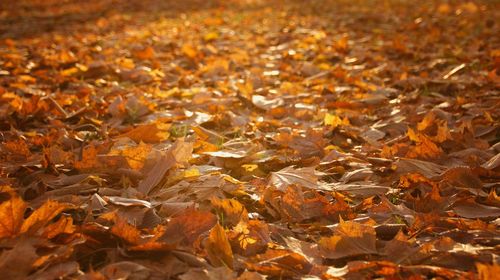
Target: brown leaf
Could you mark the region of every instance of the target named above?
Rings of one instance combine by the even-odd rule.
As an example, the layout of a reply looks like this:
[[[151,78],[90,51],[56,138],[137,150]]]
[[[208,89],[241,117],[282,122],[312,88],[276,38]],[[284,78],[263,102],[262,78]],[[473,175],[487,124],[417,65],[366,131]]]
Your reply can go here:
[[[25,279],[30,273],[34,267],[34,263],[36,262],[39,257],[36,251],[37,250],[35,246],[39,244],[39,240],[33,239],[26,239],[18,239],[14,246],[8,250],[3,250],[0,256],[0,275],[6,279]]]
[[[480,204],[476,203],[473,198],[455,203],[453,207],[453,211],[458,215],[462,217],[474,219],[479,218],[497,217],[500,216],[500,208],[496,207],[487,206]]]
[[[191,269],[187,272],[179,276],[179,279],[184,280],[229,280],[240,279],[235,277],[236,273],[230,269],[226,267],[216,267],[214,268],[205,269],[197,268]]]
[[[482,183],[478,176],[469,168],[465,167],[455,167],[448,170],[441,175],[442,180],[441,183],[445,183],[450,184],[456,187],[476,189],[482,189]]]
[[[154,49],[150,46],[147,46],[147,47],[139,49],[138,49],[133,52],[134,56],[141,60],[147,60],[153,58],[155,55]]]
[[[397,264],[412,264],[415,259],[419,250],[419,248],[414,240],[411,239],[404,235],[402,231],[399,231],[394,238],[386,243],[382,253],[389,259]],[[425,258],[426,256],[424,253],[419,256]]]
[[[438,176],[447,169],[446,167],[438,164],[426,161],[404,158],[400,158],[395,164],[396,172],[400,174],[412,173],[414,172],[419,173],[428,178],[430,178]]]
[[[211,212],[205,212],[189,209],[182,214],[172,219],[168,224],[164,234],[159,240],[171,244],[191,245],[201,234],[206,232],[213,228],[216,223],[216,218]]]
[[[175,159],[169,152],[160,156],[153,168],[148,172],[144,179],[140,181],[137,189],[144,194],[149,194],[152,189],[157,185],[158,185],[163,178],[167,171],[175,165]]]
[[[485,163],[482,166],[482,167],[490,170],[494,170],[497,169],[498,166],[500,166],[500,153],[497,153],[497,154]]]
[[[296,185],[300,186],[314,189],[318,187],[318,178],[314,167],[310,167],[296,168],[292,166],[288,166],[281,170],[276,172],[272,172],[269,181],[270,184],[274,185],[277,189],[281,191],[285,191],[289,185]]]
[[[154,187],[159,184],[168,170],[172,168],[175,164],[180,163],[186,163],[192,155],[193,147],[193,143],[185,142],[184,139],[178,139],[173,146],[169,148],[167,152],[160,156],[153,168],[149,171],[145,178],[139,182],[138,189],[141,192],[145,194],[149,194]]]
[[[92,276],[100,280],[103,279],[144,279],[145,275],[147,275],[155,278],[160,276],[158,272],[154,273],[151,269],[144,266],[138,263],[133,262],[129,261],[123,261],[119,262],[113,263],[107,265],[100,270],[99,276]],[[101,276],[102,278],[98,277]]]
[[[271,242],[270,234],[268,224],[262,221],[256,220],[251,220],[247,222],[241,222],[237,225],[229,232],[227,233],[232,245],[233,251],[236,254],[247,256],[252,256],[258,253],[265,251],[267,247],[269,242]]]
[[[46,280],[61,279],[68,278],[72,275],[76,275],[80,271],[78,262],[74,261],[69,261],[62,263],[57,263],[51,266],[44,270],[31,275],[26,279],[31,280]]]

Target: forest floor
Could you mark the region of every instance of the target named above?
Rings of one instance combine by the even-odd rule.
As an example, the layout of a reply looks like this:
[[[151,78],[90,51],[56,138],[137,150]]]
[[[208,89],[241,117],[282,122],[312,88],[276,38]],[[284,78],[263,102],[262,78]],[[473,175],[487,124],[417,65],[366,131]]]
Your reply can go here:
[[[0,2],[0,275],[5,279],[349,279],[377,278],[398,279],[494,279],[500,272],[498,261],[500,250],[500,36],[500,4],[496,1],[470,1],[322,0],[314,1],[202,0],[165,1],[155,0],[19,0]]]

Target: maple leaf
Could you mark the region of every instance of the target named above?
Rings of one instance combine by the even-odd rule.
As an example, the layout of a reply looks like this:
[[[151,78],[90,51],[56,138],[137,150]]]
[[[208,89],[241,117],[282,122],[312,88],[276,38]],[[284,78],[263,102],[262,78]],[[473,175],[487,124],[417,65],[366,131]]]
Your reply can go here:
[[[233,253],[245,256],[252,256],[256,254],[265,251],[268,245],[271,240],[269,234],[269,228],[267,223],[257,220],[250,220],[247,222],[241,222],[237,225],[230,231],[227,234],[230,241],[232,245]]]
[[[256,271],[267,275],[274,276],[291,277],[303,274],[307,274],[312,269],[312,265],[307,261],[305,257],[300,254],[287,250],[273,249],[269,249],[263,254],[259,254],[245,262],[246,267],[250,270]]]
[[[115,224],[113,225],[111,229],[111,233],[112,233],[120,238],[129,244],[133,244],[131,245],[138,244],[141,240],[141,234],[139,230],[135,227],[131,225],[124,219],[120,217],[116,216],[114,220],[115,220]]]
[[[163,154],[158,158],[156,163],[151,170],[147,173],[146,178],[140,181],[138,186],[138,190],[143,193],[148,194],[163,178],[167,171],[179,163],[185,163],[191,157],[193,149],[193,143],[185,142],[184,139],[178,139],[173,146],[169,148],[167,152]]]
[[[409,127],[408,134],[409,138],[416,143],[416,146],[410,148],[406,155],[407,157],[414,158],[434,159],[440,157],[443,153],[442,149],[437,146],[430,138],[422,134],[419,134],[410,128]]]
[[[24,213],[26,209],[26,204],[21,198],[14,194],[10,199],[0,204],[0,238],[10,237],[14,236],[19,233],[24,220]]]
[[[351,124],[347,118],[341,119],[339,116],[327,113],[324,118],[324,124],[329,126],[333,129],[339,126],[347,126]]]
[[[475,189],[480,189],[484,186],[481,181],[477,175],[469,168],[465,167],[455,167],[449,169],[440,175],[442,184],[449,184],[453,185],[457,187]]]
[[[45,202],[42,206],[36,209],[23,223],[20,230],[21,233],[26,232],[35,232],[45,227],[49,222],[63,211],[72,207],[68,204],[62,203],[55,201],[50,200]]]
[[[318,243],[320,251],[325,258],[337,259],[345,257],[369,254],[378,254],[376,247],[376,234],[375,230],[372,226],[361,224],[351,221],[345,221],[341,220],[338,226],[335,230],[335,234],[330,237],[322,237]]]
[[[76,231],[76,227],[73,223],[73,219],[70,217],[66,217],[64,216],[60,218],[55,222],[47,225],[43,230],[42,236],[46,237],[47,239],[51,239],[61,234],[72,234]]]
[[[212,228],[216,223],[216,219],[214,215],[209,212],[205,212],[189,209],[180,215],[172,219],[167,226],[163,236],[158,240],[171,244],[191,245],[201,234],[206,232]]]
[[[223,224],[229,226],[233,226],[237,225],[241,221],[248,221],[248,213],[244,206],[241,203],[234,199],[220,199],[216,197],[211,198],[211,202],[215,209],[220,213]]]
[[[125,133],[119,136],[122,137],[127,137],[133,140],[137,143],[143,142],[148,143],[159,143],[168,139],[170,135],[169,130],[172,124],[168,124],[155,122],[155,123],[140,125]]]
[[[225,280],[234,279],[318,279],[441,278],[445,279],[494,278],[498,272],[495,253],[500,203],[497,190],[500,161],[498,138],[499,117],[496,94],[500,65],[500,51],[496,43],[498,9],[492,1],[443,1],[425,6],[416,1],[389,1],[391,5],[381,5],[376,1],[290,1],[232,0],[227,2],[212,0],[48,1],[0,1],[0,140],[0,275],[7,279],[57,279],[61,278]],[[392,24],[396,16],[402,18],[401,24]]]

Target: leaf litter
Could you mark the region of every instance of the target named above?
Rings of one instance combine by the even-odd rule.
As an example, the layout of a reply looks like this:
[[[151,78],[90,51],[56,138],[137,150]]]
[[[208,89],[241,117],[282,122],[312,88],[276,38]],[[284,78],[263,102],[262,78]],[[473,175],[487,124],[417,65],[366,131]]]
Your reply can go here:
[[[498,273],[500,199],[499,86],[500,48],[497,4],[491,1],[346,1],[342,0],[300,1],[291,0],[173,1],[37,1],[0,2],[0,148],[0,274],[9,279],[392,279],[494,279]]]

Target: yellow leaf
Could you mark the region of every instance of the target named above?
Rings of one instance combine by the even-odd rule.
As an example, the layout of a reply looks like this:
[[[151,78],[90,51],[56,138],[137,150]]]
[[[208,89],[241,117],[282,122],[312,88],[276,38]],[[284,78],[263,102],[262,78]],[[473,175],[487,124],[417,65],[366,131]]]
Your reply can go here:
[[[75,67],[71,67],[73,68],[69,68],[62,71],[59,73],[63,76],[70,76],[79,72],[79,69]]]
[[[200,173],[198,169],[196,168],[191,168],[184,171],[184,177],[187,178],[196,177],[200,176]]]
[[[335,127],[349,125],[351,124],[347,118],[341,119],[339,116],[327,113],[324,118],[324,121],[325,125],[329,125],[333,127],[331,128],[337,128]]]
[[[212,41],[218,38],[219,36],[220,35],[216,32],[210,32],[204,35],[204,40],[207,41]]]
[[[242,167],[246,170],[244,171],[251,172],[257,169],[258,167],[258,165],[256,164],[243,164]]]

